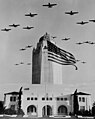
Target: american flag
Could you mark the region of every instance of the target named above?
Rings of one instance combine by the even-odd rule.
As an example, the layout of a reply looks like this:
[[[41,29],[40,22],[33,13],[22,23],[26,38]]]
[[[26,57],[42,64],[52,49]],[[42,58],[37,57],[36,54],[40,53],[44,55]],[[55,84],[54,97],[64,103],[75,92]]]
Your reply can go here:
[[[75,67],[77,71],[77,66],[75,65],[76,61],[75,57],[70,53],[56,46],[56,45],[49,41],[47,41],[48,57],[48,60],[53,62],[58,63],[62,65],[71,65],[75,66]]]

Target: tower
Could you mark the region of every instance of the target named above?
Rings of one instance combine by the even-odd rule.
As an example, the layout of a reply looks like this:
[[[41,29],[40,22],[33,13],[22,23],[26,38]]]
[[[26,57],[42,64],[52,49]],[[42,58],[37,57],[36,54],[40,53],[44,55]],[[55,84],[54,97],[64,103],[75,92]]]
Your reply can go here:
[[[48,60],[48,49],[47,42],[50,41],[50,35],[46,33],[45,35],[40,38],[38,44],[37,42],[37,47],[33,49],[32,56],[32,84],[62,84],[62,65],[55,63],[57,62],[52,62]]]

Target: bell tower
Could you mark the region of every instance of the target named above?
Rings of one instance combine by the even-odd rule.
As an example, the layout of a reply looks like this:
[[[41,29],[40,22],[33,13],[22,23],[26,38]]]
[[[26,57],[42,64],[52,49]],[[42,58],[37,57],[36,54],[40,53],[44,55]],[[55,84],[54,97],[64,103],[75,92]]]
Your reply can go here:
[[[32,56],[32,84],[43,84],[47,83],[48,84],[52,84],[53,82],[53,78],[52,67],[52,63],[48,61],[47,45],[47,41],[50,41],[50,35],[46,33],[45,35],[40,38],[38,44],[37,42],[37,47],[33,49]]]

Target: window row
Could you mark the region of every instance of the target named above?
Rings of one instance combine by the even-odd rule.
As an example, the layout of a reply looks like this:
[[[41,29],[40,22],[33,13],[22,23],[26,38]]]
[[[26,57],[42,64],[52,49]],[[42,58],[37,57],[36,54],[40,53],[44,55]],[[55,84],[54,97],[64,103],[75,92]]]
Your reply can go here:
[[[10,101],[14,101],[12,102],[16,101],[16,97],[14,96],[15,97],[11,96],[10,99]]]
[[[47,98],[43,97],[42,96],[42,100],[52,100],[52,97],[45,97]]]
[[[79,97],[79,102],[85,102],[85,97]]]
[[[38,100],[38,98],[36,97],[27,97],[27,100]],[[43,97],[42,96],[42,100],[52,100],[52,97],[45,97],[47,98]]]
[[[30,97],[32,98],[28,97],[27,96],[27,100],[37,100],[39,98],[35,97]]]
[[[64,98],[60,97],[62,98],[58,97],[55,99],[58,101],[64,101],[62,100],[67,101],[67,98]]]

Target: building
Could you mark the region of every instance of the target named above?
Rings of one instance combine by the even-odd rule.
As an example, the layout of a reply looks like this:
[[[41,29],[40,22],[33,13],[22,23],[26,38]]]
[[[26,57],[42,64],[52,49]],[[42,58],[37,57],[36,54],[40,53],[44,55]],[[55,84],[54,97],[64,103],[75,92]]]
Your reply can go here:
[[[74,67],[75,60],[74,56],[70,53],[60,49],[58,46],[50,41],[50,37],[49,34],[46,33],[45,35],[40,38],[38,44],[37,42],[37,47],[33,49],[32,56],[32,84],[29,85],[23,88],[23,95],[21,96],[22,104],[21,102],[21,107],[26,115],[41,117],[43,116],[58,115],[68,115],[74,111],[74,94],[71,94],[73,93],[67,95],[61,88],[63,80],[62,77],[62,65],[59,64],[73,65]],[[86,93],[81,92],[77,92],[78,102],[79,106],[79,110],[87,110],[91,109],[91,95]],[[18,93],[12,92],[10,93],[6,93],[5,107],[10,108],[17,110],[18,108]],[[58,87],[60,87],[58,92],[57,93],[55,89]],[[50,52],[51,50],[55,53],[51,54],[49,51],[48,53],[48,48]],[[60,58],[59,54],[63,54],[62,55]],[[57,51],[57,55],[56,53]],[[53,58],[52,56],[53,54]],[[69,60],[70,58],[70,62]]]

